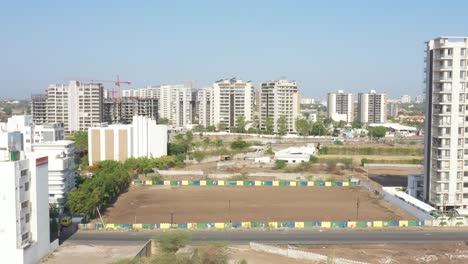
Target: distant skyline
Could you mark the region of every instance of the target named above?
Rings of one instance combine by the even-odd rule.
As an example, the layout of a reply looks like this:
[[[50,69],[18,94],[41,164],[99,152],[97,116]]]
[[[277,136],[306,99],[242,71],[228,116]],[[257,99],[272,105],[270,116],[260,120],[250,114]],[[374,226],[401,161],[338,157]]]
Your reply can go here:
[[[112,79],[119,73],[121,79],[133,81],[132,88],[161,84],[174,84],[189,80],[197,80],[195,88],[206,86],[219,79],[235,77],[253,81],[257,89],[260,82],[283,77],[297,81],[302,97],[325,98],[327,92],[341,90],[354,93],[376,90],[397,99],[404,94],[415,96],[423,93],[424,41],[441,36],[467,36],[466,25],[467,1],[345,1],[273,1],[262,0],[252,1],[85,1],[64,1],[3,1],[0,5],[0,26],[2,55],[0,59],[0,98],[28,99],[30,94],[43,92],[50,83],[67,83],[67,78]],[[113,84],[105,84],[106,88],[111,88]]]

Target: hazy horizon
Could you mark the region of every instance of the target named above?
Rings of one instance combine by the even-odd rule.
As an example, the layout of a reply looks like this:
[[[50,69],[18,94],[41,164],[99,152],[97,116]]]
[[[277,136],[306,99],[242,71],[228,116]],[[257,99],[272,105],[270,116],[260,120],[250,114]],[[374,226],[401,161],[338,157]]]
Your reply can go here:
[[[132,88],[161,84],[174,84],[196,79],[195,89],[207,86],[220,79],[236,77],[253,81],[256,87],[261,82],[284,77],[298,82],[302,97],[325,98],[327,92],[339,90],[355,93],[373,90],[387,93],[390,98],[398,98],[404,94],[415,96],[423,93],[424,41],[444,35],[466,35],[465,11],[468,3],[461,1],[446,1],[442,3],[434,1],[344,1],[237,1],[233,2],[215,1],[155,1],[150,3],[139,1],[128,3],[121,1],[81,1],[73,3],[58,1],[47,1],[23,3],[10,1],[0,4],[0,32],[2,36],[0,47],[4,52],[0,64],[1,98],[28,99],[32,93],[41,93],[52,83],[66,83],[68,78],[111,80],[119,73],[121,80],[133,81]],[[112,83],[105,83],[106,88],[112,88]]]

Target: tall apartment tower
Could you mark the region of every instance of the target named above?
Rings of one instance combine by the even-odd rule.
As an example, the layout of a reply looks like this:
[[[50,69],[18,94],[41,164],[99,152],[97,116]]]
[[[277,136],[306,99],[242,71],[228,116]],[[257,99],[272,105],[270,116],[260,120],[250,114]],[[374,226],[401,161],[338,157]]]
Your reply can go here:
[[[198,114],[198,123],[202,126],[207,127],[211,125],[213,125],[213,103],[212,105],[213,99],[212,97],[213,93],[213,88],[211,87],[208,87],[200,89],[197,91],[196,102],[196,110]]]
[[[361,123],[386,123],[386,115],[387,111],[386,104],[386,94],[382,93],[378,93],[374,90],[372,90],[368,93],[359,93],[358,98],[358,121]]]
[[[426,116],[424,164],[424,185],[423,196],[426,201],[439,208],[468,208],[468,110],[466,68],[468,41],[468,37],[441,37],[426,42],[426,74],[425,78],[426,90]]]
[[[47,95],[45,94],[35,94],[31,96],[31,112],[33,116],[33,122],[36,124],[42,124],[47,123]]]
[[[104,101],[103,122],[107,122],[109,124],[131,124],[133,120],[133,116],[144,116],[158,121],[158,99],[154,98],[144,98],[126,97],[122,97],[120,101],[118,101],[112,98],[105,99]]]
[[[234,78],[230,79],[219,80],[213,84],[213,124],[217,126],[221,125],[228,129],[232,127],[236,127],[238,116],[244,116],[246,121],[252,121],[254,104],[254,89],[250,81],[246,82]]]
[[[354,98],[353,94],[349,93],[345,93],[341,90],[339,90],[335,93],[328,93],[328,102],[327,117],[335,121],[353,122],[354,118]]]
[[[285,80],[277,80],[273,81],[267,82],[261,84],[261,99],[260,122],[260,129],[266,130],[265,124],[267,119],[270,118],[273,122],[273,128],[275,132],[278,132],[278,119],[283,115],[286,119],[288,132],[295,132],[295,121],[300,115],[300,97],[296,82]]]
[[[150,98],[154,98],[158,99],[158,112],[159,118],[167,118],[173,126],[182,127],[191,124],[192,118],[192,87],[185,85],[163,85],[159,86],[151,86],[140,89],[131,89],[123,91],[123,97]]]
[[[47,123],[64,123],[65,131],[69,133],[86,129],[102,122],[103,118],[103,85],[99,83],[81,83],[77,81],[71,81],[68,85],[58,84],[49,85],[47,92],[47,107],[46,111],[47,117]],[[33,117],[35,114],[33,108]]]

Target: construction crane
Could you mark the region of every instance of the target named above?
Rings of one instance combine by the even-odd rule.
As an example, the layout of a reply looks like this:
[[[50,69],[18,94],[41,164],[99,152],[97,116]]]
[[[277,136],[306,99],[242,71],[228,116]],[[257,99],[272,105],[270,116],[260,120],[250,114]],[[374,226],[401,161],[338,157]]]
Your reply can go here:
[[[119,75],[117,75],[116,78],[116,80],[105,80],[85,79],[80,79],[82,78],[74,79],[69,78],[66,80],[74,80],[83,82],[98,83],[114,83],[117,88],[117,97],[115,97],[115,88],[113,89],[112,94],[112,98],[114,98],[116,99],[118,103],[120,103],[121,89],[121,84],[131,84],[131,82],[129,81],[122,81],[119,79]]]

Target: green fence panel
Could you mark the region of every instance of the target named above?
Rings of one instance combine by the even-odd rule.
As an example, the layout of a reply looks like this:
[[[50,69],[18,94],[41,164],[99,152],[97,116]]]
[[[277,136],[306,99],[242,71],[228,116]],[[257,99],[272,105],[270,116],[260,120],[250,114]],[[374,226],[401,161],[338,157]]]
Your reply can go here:
[[[173,186],[174,186],[178,185],[178,181],[174,180],[172,180],[171,182],[170,180],[170,185]]]
[[[136,184],[142,184],[142,180],[134,180],[133,183]]]
[[[154,228],[154,224],[142,224],[142,228],[145,229],[153,229]]]
[[[205,229],[209,227],[208,223],[197,223],[196,226],[197,229]]]
[[[214,181],[212,180],[207,180],[206,183],[207,186],[213,186],[214,185]]]
[[[263,222],[251,222],[251,227],[264,227],[267,225]]]
[[[332,223],[331,221],[331,226],[334,228],[343,228],[347,227],[347,222],[339,221],[333,221]]]
[[[408,226],[418,226],[418,222],[415,220],[409,220],[408,222]]]
[[[367,222],[365,221],[358,221],[356,224],[357,227],[367,227]]]
[[[290,185],[289,181],[280,181],[279,184],[279,186],[289,186]]]

